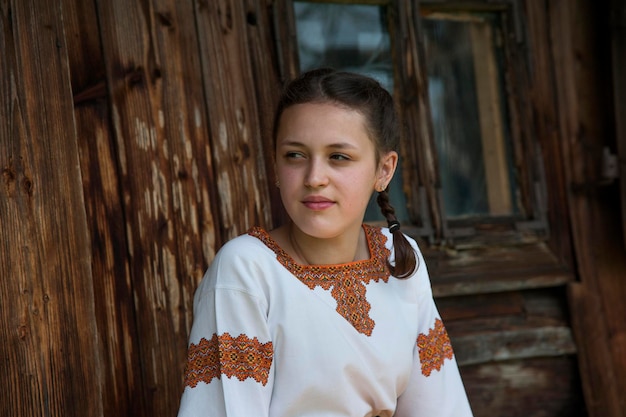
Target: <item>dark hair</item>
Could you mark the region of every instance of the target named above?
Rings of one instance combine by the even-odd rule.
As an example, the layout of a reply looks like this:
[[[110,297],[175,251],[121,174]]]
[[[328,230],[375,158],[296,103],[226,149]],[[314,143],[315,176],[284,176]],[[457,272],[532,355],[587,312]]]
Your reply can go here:
[[[321,68],[305,72],[287,84],[279,101],[273,124],[273,138],[276,142],[280,119],[285,109],[294,105],[308,103],[331,103],[358,111],[364,116],[368,132],[375,145],[377,151],[376,158],[377,164],[382,154],[397,150],[400,136],[400,127],[392,96],[375,80],[363,75],[326,68]],[[395,265],[388,264],[392,275],[399,278],[408,278],[417,268],[417,256],[412,246],[398,227],[393,227],[392,231],[395,256]],[[397,222],[394,209],[390,204],[387,188],[379,193],[377,200],[382,212],[390,226]]]

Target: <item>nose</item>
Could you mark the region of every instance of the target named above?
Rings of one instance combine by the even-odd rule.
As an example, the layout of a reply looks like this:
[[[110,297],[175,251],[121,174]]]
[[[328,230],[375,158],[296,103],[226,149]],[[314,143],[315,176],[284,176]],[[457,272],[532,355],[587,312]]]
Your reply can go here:
[[[329,180],[327,170],[324,162],[316,158],[311,159],[304,179],[304,185],[309,188],[319,188],[327,185]]]

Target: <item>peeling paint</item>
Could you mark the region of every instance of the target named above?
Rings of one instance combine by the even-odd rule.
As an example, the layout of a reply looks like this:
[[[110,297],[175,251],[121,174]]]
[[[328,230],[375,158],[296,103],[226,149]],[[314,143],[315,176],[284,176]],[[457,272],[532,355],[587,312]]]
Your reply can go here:
[[[247,128],[245,117],[245,114],[242,108],[238,108],[235,113],[236,117],[237,125],[240,135],[240,139],[245,143],[249,143],[249,132]]]
[[[222,209],[222,220],[224,228],[228,230],[232,227],[233,223],[233,211],[234,207],[232,207],[230,194],[231,190],[231,182],[227,172],[223,172],[218,173],[217,186],[220,196],[220,205]]]
[[[195,127],[198,128],[202,127],[202,116],[200,111],[198,107],[195,107],[194,110],[194,117]]]
[[[191,209],[190,212],[190,223],[194,234],[198,234],[199,229],[198,228],[198,223],[197,208],[195,209]]]
[[[128,249],[130,257],[134,256],[133,246],[133,242],[132,225],[130,222],[127,222],[126,227],[126,232],[128,243]]]
[[[158,112],[158,117],[159,127],[164,128],[165,124],[165,120],[164,113],[162,109],[159,109]]]
[[[152,192],[153,202],[155,209],[155,217],[158,217],[159,210],[167,218],[169,218],[169,212],[167,203],[169,199],[166,177],[159,169],[155,161],[152,161],[152,184],[153,188]]]
[[[163,139],[162,144],[162,149],[163,155],[166,160],[169,160],[169,143],[167,139]]]
[[[144,122],[138,118],[135,118],[135,141],[140,149],[145,150],[156,149],[156,132],[154,127],[151,127]]]
[[[192,176],[196,197],[196,202],[200,202],[202,197],[201,194],[200,186],[199,181],[199,172],[196,160],[194,159],[191,164],[192,168]]]
[[[185,157],[189,160],[193,158],[193,150],[192,143],[187,134],[183,131],[181,135],[183,139],[185,147]]]
[[[227,151],[228,147],[228,136],[227,129],[226,125],[224,121],[220,121],[219,126],[219,139],[220,145],[223,151]]]
[[[171,321],[177,334],[180,330],[180,319],[179,314],[181,310],[178,308],[180,304],[180,291],[178,279],[176,259],[175,254],[170,251],[168,247],[163,247],[162,252],[164,271],[164,277],[167,291],[168,305],[169,306],[168,310],[171,315]]]
[[[150,191],[147,187],[144,191],[144,203],[146,211],[148,218],[153,218],[153,209],[151,203],[150,195]]]

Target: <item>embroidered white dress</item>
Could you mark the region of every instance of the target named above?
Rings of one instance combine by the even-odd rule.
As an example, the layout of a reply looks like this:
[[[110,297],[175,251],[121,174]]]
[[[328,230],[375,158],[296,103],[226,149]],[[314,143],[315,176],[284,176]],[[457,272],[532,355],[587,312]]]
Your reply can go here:
[[[259,417],[324,416],[471,417],[471,411],[449,340],[434,303],[425,262],[415,242],[409,238],[419,256],[419,267],[412,277],[402,280],[390,276],[385,260],[389,257],[393,260],[392,238],[387,229],[365,226],[371,259],[333,266],[299,265],[262,229],[256,228],[224,245],[210,266],[194,297],[194,322],[191,330],[184,391],[178,417],[206,416]]]

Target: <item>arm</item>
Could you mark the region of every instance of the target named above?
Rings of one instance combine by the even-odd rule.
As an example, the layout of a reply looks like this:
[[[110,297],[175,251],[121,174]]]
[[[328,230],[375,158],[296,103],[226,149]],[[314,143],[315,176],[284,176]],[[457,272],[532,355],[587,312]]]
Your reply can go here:
[[[419,302],[418,325],[418,336],[413,347],[413,367],[407,389],[398,399],[395,417],[422,417],[427,416],[450,417],[472,417],[472,413],[460,375],[449,338],[435,304],[425,263],[420,253],[420,266],[415,276],[410,279],[418,279],[418,298]]]
[[[243,270],[235,265],[241,262],[227,262],[216,258],[197,291],[194,300],[194,320],[191,332],[185,376],[185,386],[179,411],[179,417],[207,416],[267,416],[273,384],[273,347],[266,321],[266,306],[263,298],[252,293],[245,285],[245,277],[241,276]]]

